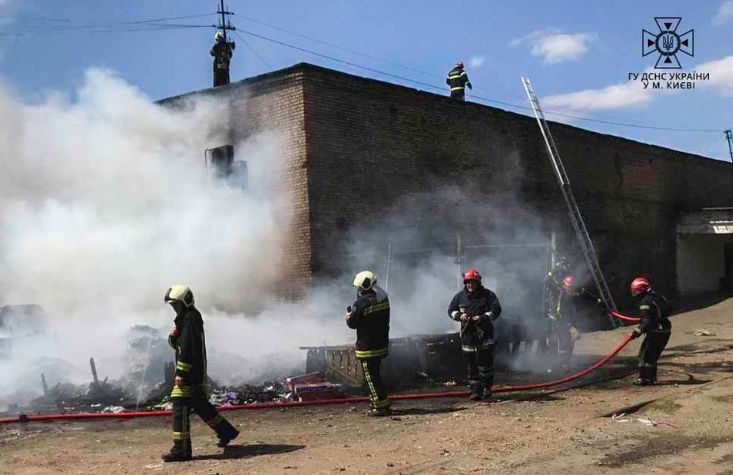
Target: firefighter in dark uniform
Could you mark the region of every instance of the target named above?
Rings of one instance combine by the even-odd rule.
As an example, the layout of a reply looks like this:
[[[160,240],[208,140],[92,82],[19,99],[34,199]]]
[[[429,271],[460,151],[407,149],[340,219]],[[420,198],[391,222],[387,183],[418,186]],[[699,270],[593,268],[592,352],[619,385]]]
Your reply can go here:
[[[227,42],[222,32],[218,31],[215,36],[215,43],[210,51],[210,55],[214,57],[213,66],[213,86],[215,87],[225,85],[230,83],[229,71],[230,65],[230,61],[233,55],[233,51],[236,46],[234,42]]]
[[[468,374],[468,382],[472,391],[470,398],[475,401],[490,397],[494,378],[493,353],[495,344],[493,322],[501,313],[501,307],[497,296],[490,290],[481,285],[481,276],[476,269],[470,268],[463,276],[465,288],[454,296],[448,308],[448,314],[454,320],[462,322],[460,331],[462,351],[467,364]]]
[[[451,98],[463,101],[465,100],[465,86],[472,90],[472,85],[464,69],[464,64],[461,62],[457,62],[454,68],[447,74],[446,83],[450,86],[451,92]]]
[[[168,341],[175,351],[175,378],[171,398],[173,405],[173,448],[161,458],[166,462],[192,460],[189,411],[193,409],[216,433],[219,439],[217,446],[224,447],[240,433],[209,403],[207,393],[207,367],[205,337],[202,316],[194,306],[194,298],[190,289],[183,285],[173,285],[166,293],[164,301],[172,306],[177,314]]]
[[[548,313],[548,318],[551,323],[552,332],[557,341],[557,352],[559,365],[563,369],[569,368],[576,341],[580,339],[580,333],[576,327],[579,310],[580,299],[586,299],[597,305],[602,305],[602,300],[585,288],[577,287],[573,275],[566,275],[559,283],[556,274],[548,273],[548,284],[554,291],[556,297],[552,300],[553,306]]]
[[[357,298],[353,305],[347,308],[346,321],[348,327],[357,330],[357,341],[355,347],[356,358],[361,362],[365,383],[368,388],[371,407],[367,415],[372,416],[386,416],[391,414],[390,402],[380,375],[381,360],[388,355],[390,310],[390,306],[387,293],[376,285],[376,276],[369,270],[360,272],[356,275],[353,284],[357,289]]]
[[[657,361],[668,342],[671,334],[671,323],[669,319],[670,308],[667,299],[663,296],[654,292],[648,279],[644,277],[636,277],[630,285],[631,295],[639,299],[639,308],[642,319],[638,328],[631,334],[636,338],[642,334],[646,334],[639,351],[639,378],[633,383],[640,386],[654,384],[657,380]]]

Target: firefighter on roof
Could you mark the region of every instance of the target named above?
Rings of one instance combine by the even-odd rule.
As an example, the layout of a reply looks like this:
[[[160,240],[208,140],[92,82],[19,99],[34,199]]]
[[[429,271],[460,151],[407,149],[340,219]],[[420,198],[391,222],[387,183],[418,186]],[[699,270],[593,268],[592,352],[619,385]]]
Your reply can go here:
[[[192,460],[189,411],[193,409],[218,435],[218,447],[226,447],[239,433],[209,402],[206,388],[207,378],[207,366],[205,337],[202,316],[194,305],[194,297],[189,287],[182,285],[173,285],[166,293],[164,301],[172,306],[176,314],[168,341],[170,345],[175,351],[175,378],[171,398],[173,405],[173,435],[174,443],[170,452],[161,456],[165,462]]]
[[[355,329],[357,333],[356,356],[361,362],[365,383],[368,388],[371,408],[367,415],[374,416],[386,416],[391,413],[390,402],[380,375],[381,360],[388,355],[389,335],[390,307],[388,296],[385,291],[376,285],[376,276],[370,271],[366,270],[356,274],[353,284],[357,289],[357,298],[353,305],[347,308],[346,321],[349,328]]]
[[[214,58],[213,65],[213,86],[215,87],[225,85],[230,83],[229,71],[230,67],[230,63],[235,47],[235,43],[226,41],[224,34],[219,30],[215,35],[215,42],[210,51],[210,55]]]
[[[465,86],[472,90],[472,85],[464,68],[464,64],[461,62],[457,62],[454,68],[447,74],[446,83],[450,86],[451,92],[450,97],[457,100],[464,101],[465,99]]]
[[[491,396],[491,388],[494,380],[493,355],[495,343],[493,321],[497,319],[501,313],[501,307],[497,296],[490,290],[482,286],[480,273],[475,269],[471,268],[463,274],[464,289],[453,297],[448,309],[449,316],[454,320],[462,322],[460,331],[462,351],[467,364],[468,376],[468,381],[472,391],[470,398],[477,401]]]

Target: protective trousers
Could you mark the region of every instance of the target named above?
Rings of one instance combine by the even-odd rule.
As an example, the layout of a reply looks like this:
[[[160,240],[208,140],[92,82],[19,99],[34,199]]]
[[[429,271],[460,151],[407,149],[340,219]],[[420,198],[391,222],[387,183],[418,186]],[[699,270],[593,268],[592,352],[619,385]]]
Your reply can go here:
[[[669,331],[649,331],[646,335],[640,347],[639,354],[639,378],[644,380],[657,381],[657,362],[668,342],[671,334]]]
[[[194,410],[204,422],[208,425],[216,432],[219,439],[230,439],[237,431],[227,420],[223,418],[212,404],[208,401],[203,390],[199,389],[190,389],[191,397],[175,397],[171,399],[173,406],[173,419],[172,423],[173,427],[174,450],[179,451],[182,455],[191,456],[190,421],[190,411]]]
[[[494,378],[493,357],[493,347],[483,348],[479,348],[473,351],[469,351],[464,348],[463,351],[464,359],[466,360],[468,375],[468,383],[474,392],[481,394],[482,391],[487,390],[489,393],[493,383]]]
[[[465,90],[466,89],[463,88],[459,89],[451,90],[451,95],[449,96],[453,99],[459,100],[461,101],[465,101]]]
[[[390,407],[391,403],[388,397],[380,375],[380,368],[382,357],[374,357],[361,359],[362,368],[366,384],[369,391],[369,397],[372,407],[376,409],[385,409]]]
[[[558,342],[558,358],[560,365],[565,366],[569,365],[571,360],[575,342],[572,337],[571,328],[570,324],[561,320],[561,321],[555,323],[554,329]]]
[[[219,68],[215,66],[213,73],[213,86],[216,87],[229,84],[230,83],[229,68]]]

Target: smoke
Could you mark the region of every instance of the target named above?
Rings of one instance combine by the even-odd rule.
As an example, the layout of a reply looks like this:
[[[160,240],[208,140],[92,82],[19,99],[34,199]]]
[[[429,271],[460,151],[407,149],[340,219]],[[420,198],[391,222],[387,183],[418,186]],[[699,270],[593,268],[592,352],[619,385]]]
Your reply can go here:
[[[355,295],[350,283],[354,273],[367,267],[377,272],[380,285],[389,287],[392,305],[391,337],[458,330],[445,313],[451,296],[460,289],[460,271],[478,266],[486,285],[496,291],[505,308],[501,326],[540,312],[534,308],[544,269],[547,248],[541,246],[503,246],[547,243],[549,225],[523,206],[521,197],[505,189],[522,171],[517,164],[494,174],[493,182],[474,185],[497,190],[488,198],[467,185],[404,197],[369,228],[354,229],[342,239],[350,258],[340,278],[317,285],[303,302],[283,302],[276,297],[283,245],[281,228],[289,222],[286,188],[280,182],[285,153],[279,129],[258,133],[235,145],[238,159],[246,159],[250,184],[246,192],[209,179],[203,167],[203,149],[227,143],[228,107],[215,99],[197,96],[181,108],[164,108],[155,103],[110,71],[89,70],[73,98],[53,92],[37,103],[22,103],[6,88],[0,87],[1,196],[0,201],[0,304],[40,304],[49,316],[45,333],[15,340],[11,358],[0,361],[0,371],[7,383],[0,388],[0,404],[14,394],[40,394],[40,372],[45,372],[49,385],[59,381],[89,382],[88,358],[94,356],[100,376],[118,377],[125,371],[126,335],[132,325],[142,324],[157,328],[164,337],[174,315],[161,299],[171,283],[190,284],[204,316],[211,377],[221,382],[259,381],[304,370],[304,345],[345,344],[353,341],[353,332],[343,323],[343,312]],[[458,261],[455,254],[456,240],[461,239],[463,252]],[[516,156],[509,156],[506,163],[520,163]]]
[[[235,145],[239,157],[248,161],[249,186],[245,193],[210,179],[204,171],[203,149],[226,142],[226,106],[213,99],[197,98],[180,111],[161,107],[110,71],[89,70],[74,97],[53,93],[33,104],[19,102],[7,88],[0,88],[0,140],[2,144],[0,190],[0,304],[40,304],[49,316],[45,337],[14,339],[11,358],[0,362],[5,381],[1,396],[28,386],[40,391],[39,374],[30,372],[37,360],[64,361],[76,369],[46,375],[49,380],[90,380],[86,365],[90,355],[96,358],[100,375],[119,376],[126,348],[125,333],[133,324],[145,324],[166,330],[174,315],[161,299],[173,282],[191,285],[213,339],[210,345],[258,364],[253,356],[276,352],[284,345],[297,348],[292,341],[275,336],[296,328],[301,342],[323,332],[312,324],[293,324],[294,311],[285,304],[267,303],[269,317],[246,320],[230,313],[267,302],[282,256],[278,230],[289,218],[278,183],[283,156],[279,130],[265,131]],[[299,318],[311,319],[299,309]]]

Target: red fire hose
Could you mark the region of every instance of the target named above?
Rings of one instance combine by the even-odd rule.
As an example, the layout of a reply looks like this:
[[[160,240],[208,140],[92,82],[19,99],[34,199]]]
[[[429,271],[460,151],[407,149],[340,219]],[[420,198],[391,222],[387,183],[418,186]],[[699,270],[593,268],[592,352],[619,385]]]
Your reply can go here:
[[[119,413],[81,413],[22,415],[10,418],[0,418],[0,424],[24,422],[40,422],[99,419],[127,419],[139,417],[155,417],[172,415],[170,409],[160,411],[135,411]],[[514,386],[504,386],[491,388],[493,393],[499,393],[540,389],[566,383],[582,377],[594,371],[606,363],[626,347],[633,338],[632,335],[628,335],[612,352],[588,368],[567,377],[557,380],[540,383]],[[368,402],[368,397],[351,397],[347,398],[298,402],[280,402],[260,403],[241,405],[228,405],[218,407],[218,411],[252,410],[323,405],[330,404],[342,404]],[[452,397],[460,397],[468,395],[470,391],[462,390],[428,393],[392,395],[391,400],[405,400]]]
[[[612,310],[609,310],[609,312],[613,317],[623,321],[626,321],[634,323],[638,323],[642,320],[641,319],[640,317],[636,317],[624,315]]]

